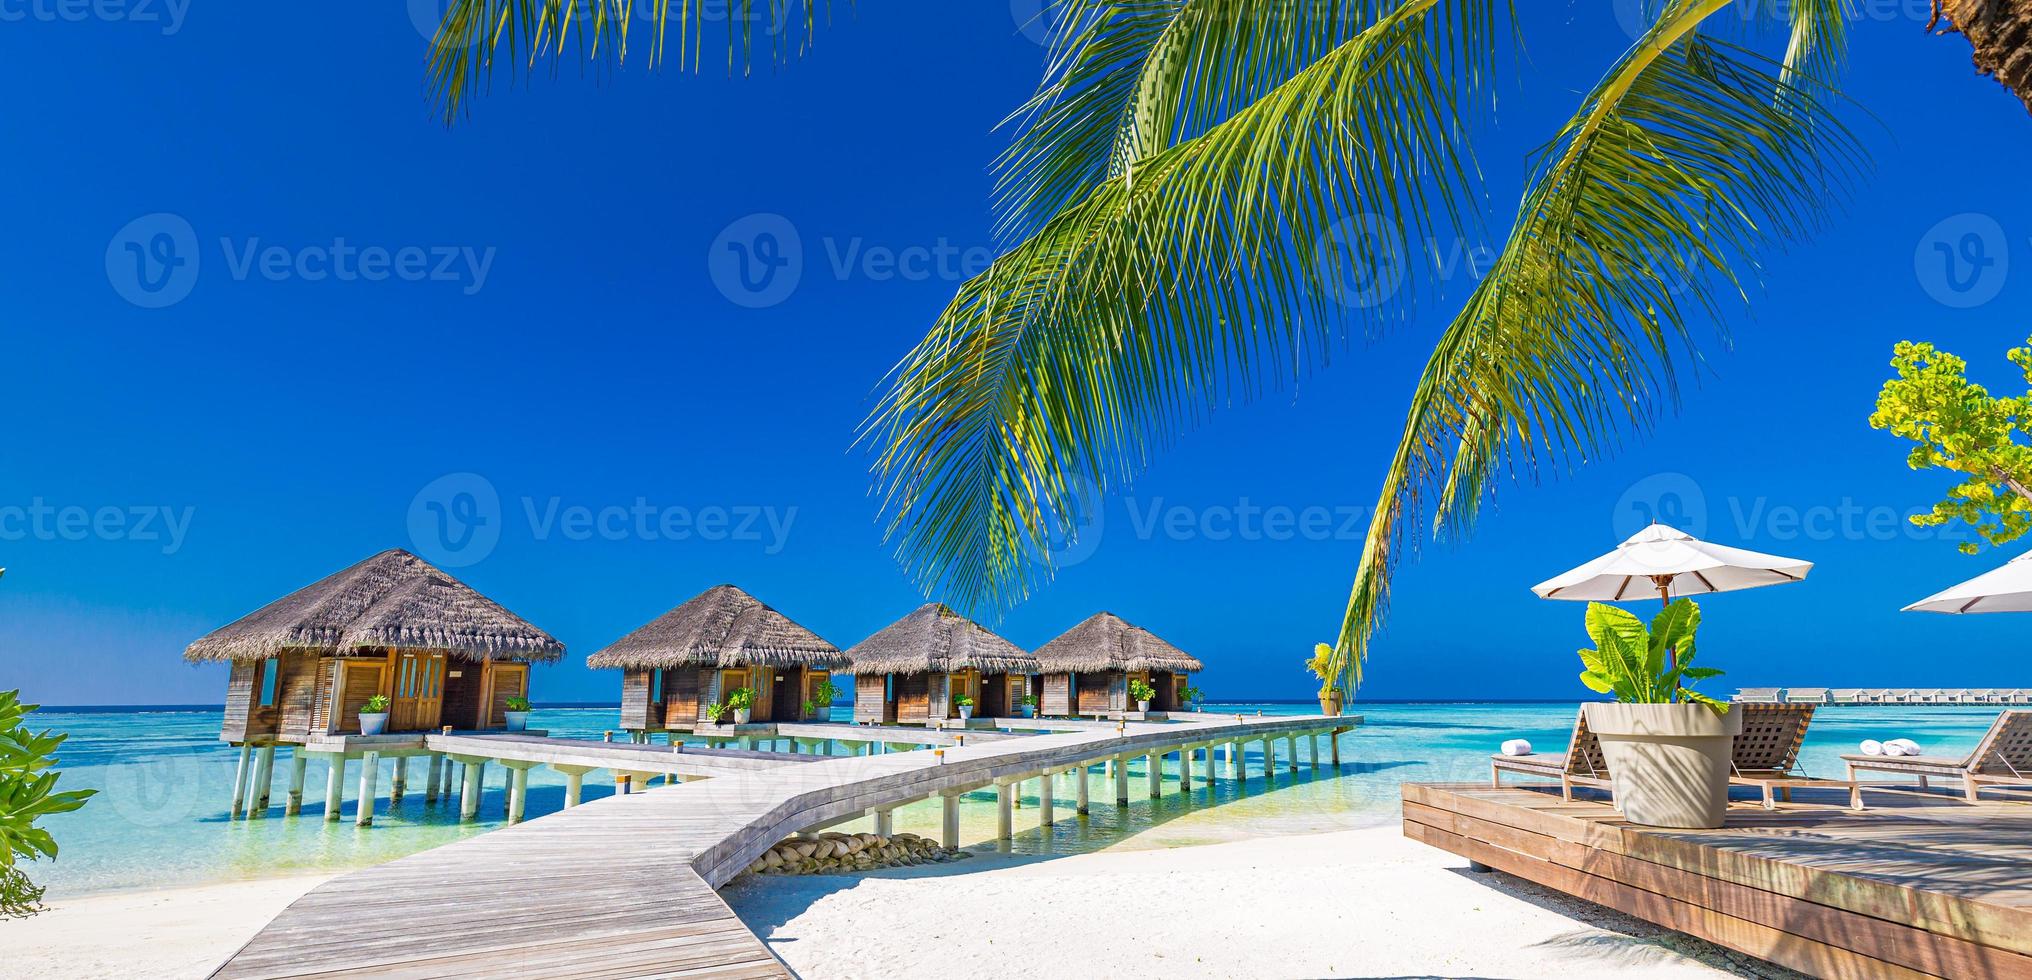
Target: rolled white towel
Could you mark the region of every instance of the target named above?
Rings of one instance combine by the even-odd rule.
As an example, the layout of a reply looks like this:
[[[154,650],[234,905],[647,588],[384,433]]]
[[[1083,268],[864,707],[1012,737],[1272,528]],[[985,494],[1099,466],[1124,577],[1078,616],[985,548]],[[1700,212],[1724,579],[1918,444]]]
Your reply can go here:
[[[1885,754],[1885,747],[1882,742],[1872,739],[1865,739],[1860,744],[1860,753],[1869,756],[1879,756]]]
[[[1920,747],[1917,743],[1909,739],[1900,738],[1884,742],[1887,755],[1895,747],[1897,756],[1918,756],[1922,754]]]
[[[1524,739],[1510,739],[1501,744],[1501,753],[1508,756],[1520,756],[1532,754],[1532,744]]]

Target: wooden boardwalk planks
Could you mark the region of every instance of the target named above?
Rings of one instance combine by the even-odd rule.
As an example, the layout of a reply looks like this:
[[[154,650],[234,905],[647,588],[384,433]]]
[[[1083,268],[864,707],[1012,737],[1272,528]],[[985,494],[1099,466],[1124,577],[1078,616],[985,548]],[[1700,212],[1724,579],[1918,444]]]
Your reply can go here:
[[[1405,784],[1404,825],[1406,836],[1580,897],[1805,972],[1828,977],[2032,977],[2032,803],[2003,801],[1972,805],[1938,796],[1897,793],[1865,813],[1848,812],[1843,793],[1828,793],[1826,803],[1801,801],[1770,812],[1751,802],[1731,807],[1726,827],[1715,830],[1662,830],[1630,826],[1604,802],[1562,802],[1557,794],[1517,787]]]
[[[1035,735],[967,739],[966,746],[852,757],[784,756],[608,743],[558,745],[558,739],[432,736],[433,748],[527,761],[638,768],[755,758],[756,765],[684,785],[606,798],[333,879],[294,902],[213,975],[221,978],[336,977],[788,977],[786,969],[719,899],[714,889],[739,874],[770,845],[805,828],[929,796],[1183,744],[1240,741],[1358,726],[1360,718],[1252,718],[1238,722],[1229,717],[1163,724],[1081,726]],[[795,737],[852,738],[850,726],[810,726]]]

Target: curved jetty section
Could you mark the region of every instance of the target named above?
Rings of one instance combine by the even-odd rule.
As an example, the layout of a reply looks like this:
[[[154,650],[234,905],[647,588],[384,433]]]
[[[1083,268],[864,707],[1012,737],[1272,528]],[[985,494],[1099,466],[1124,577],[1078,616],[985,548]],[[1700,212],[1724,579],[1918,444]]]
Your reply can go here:
[[[1355,717],[1255,717],[1190,714],[1162,722],[1090,723],[1036,722],[1034,727],[1059,730],[1014,737],[966,738],[964,745],[848,757],[799,757],[799,763],[735,772],[650,792],[612,796],[334,879],[295,901],[214,974],[218,977],[788,977],[788,971],[714,893],[784,837],[870,816],[885,831],[892,808],[922,799],[943,799],[946,843],[958,838],[958,795],[990,787],[999,789],[998,836],[1008,836],[1015,784],[1108,763],[1115,800],[1129,799],[1128,760],[1146,758],[1153,774],[1175,753],[1181,783],[1193,785],[1194,754],[1204,753],[1200,781],[1213,780],[1215,749],[1225,749],[1229,777],[1241,775],[1242,745],[1261,741],[1266,774],[1282,762],[1296,769],[1300,740],[1311,743],[1314,766],[1321,762],[1318,739],[1361,723]],[[813,736],[864,742],[889,729],[805,724]],[[547,750],[524,737],[511,749],[520,756],[569,751],[573,743],[557,738]],[[1149,795],[1161,793],[1162,781],[1150,774]],[[1089,780],[1078,779],[1083,810]],[[1047,803],[1038,816],[1048,822],[1054,809]]]

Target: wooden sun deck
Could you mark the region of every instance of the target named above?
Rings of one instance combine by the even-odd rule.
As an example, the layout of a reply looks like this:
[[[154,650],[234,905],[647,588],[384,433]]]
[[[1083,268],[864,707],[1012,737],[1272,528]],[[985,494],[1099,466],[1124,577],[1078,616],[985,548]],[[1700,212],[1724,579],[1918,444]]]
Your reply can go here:
[[[767,847],[792,834],[930,797],[946,798],[948,826],[956,826],[956,794],[1102,762],[1195,747],[1311,737],[1361,724],[1358,717],[1253,718],[1239,724],[1232,720],[1132,725],[983,740],[940,750],[816,758],[636,794],[612,796],[335,879],[293,903],[214,974],[218,977],[788,977],[782,965],[718,898],[714,890],[745,870]],[[590,743],[602,750],[668,748]],[[1118,767],[1118,791],[1126,793],[1125,767]],[[1279,765],[1297,760],[1288,746]]]
[[[1750,799],[1732,803],[1725,828],[1714,830],[1663,830],[1630,826],[1604,801],[1561,802],[1556,790],[1471,784],[1404,785],[1404,834],[1476,862],[1793,969],[1828,978],[2032,977],[2032,794],[1971,805],[1956,797],[1872,788],[1867,812],[1848,811],[1846,789],[1795,791],[1796,800],[1769,812]]]

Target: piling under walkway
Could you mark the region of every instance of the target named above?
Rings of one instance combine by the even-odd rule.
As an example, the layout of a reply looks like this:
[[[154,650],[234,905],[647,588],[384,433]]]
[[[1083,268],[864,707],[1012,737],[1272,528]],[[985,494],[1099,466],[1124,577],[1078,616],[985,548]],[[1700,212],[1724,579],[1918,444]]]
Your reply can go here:
[[[1232,776],[1239,746],[1261,741],[1265,771],[1298,766],[1300,739],[1312,744],[1312,765],[1321,763],[1319,738],[1361,723],[1359,718],[1180,715],[1171,720],[982,740],[937,749],[841,757],[741,771],[647,793],[612,796],[334,879],[291,904],[213,975],[220,977],[788,977],[786,969],[714,893],[783,837],[872,814],[880,828],[894,807],[929,798],[943,799],[948,844],[957,838],[958,795],[986,787],[1002,787],[999,832],[1007,836],[1011,785],[1115,760],[1113,795],[1128,799],[1127,759],[1178,753],[1182,782],[1212,781],[1215,747],[1225,747]],[[1203,751],[1205,760],[1195,780],[1193,757]]]

